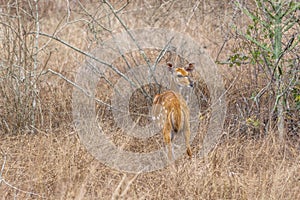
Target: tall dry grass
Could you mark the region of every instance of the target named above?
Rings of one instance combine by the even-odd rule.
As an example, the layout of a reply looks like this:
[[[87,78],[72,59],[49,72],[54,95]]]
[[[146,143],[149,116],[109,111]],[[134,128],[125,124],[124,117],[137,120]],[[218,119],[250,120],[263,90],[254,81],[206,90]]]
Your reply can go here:
[[[262,76],[257,82],[257,70],[253,65],[242,68],[230,68],[220,65],[220,70],[223,76],[227,91],[228,110],[224,130],[224,134],[218,146],[204,158],[193,157],[190,161],[185,157],[176,161],[175,167],[171,166],[151,173],[133,174],[117,171],[104,165],[89,154],[80,141],[72,121],[72,86],[62,79],[50,73],[43,73],[49,68],[58,72],[73,81],[77,69],[86,57],[57,42],[46,37],[40,37],[40,46],[46,45],[39,53],[39,75],[36,80],[38,88],[37,114],[35,127],[30,126],[30,108],[32,102],[25,94],[32,80],[30,74],[32,63],[34,34],[20,34],[15,16],[21,15],[23,28],[28,33],[35,30],[34,19],[34,9],[29,5],[34,5],[33,1],[13,1],[1,2],[1,25],[7,28],[5,33],[0,31],[1,48],[14,40],[19,43],[9,50],[2,48],[0,63],[0,84],[2,95],[0,99],[0,152],[0,198],[5,199],[124,199],[300,199],[300,189],[299,122],[299,117],[292,113],[291,134],[293,138],[289,137],[284,141],[280,141],[273,132],[264,132],[250,120],[262,120],[256,117],[257,111],[251,104],[251,94],[264,84]],[[197,39],[214,59],[225,59],[238,44],[237,38],[231,38],[230,23],[236,22],[245,23],[231,1],[222,2],[216,1],[174,1],[170,2],[150,1],[136,1],[129,4],[119,13],[123,20],[132,28],[155,26],[183,30]],[[39,6],[41,31],[54,34],[61,39],[85,51],[92,49],[110,34],[92,20],[97,19],[102,23],[106,23],[106,18],[101,18],[101,12],[108,12],[99,1],[69,1],[50,1]],[[18,82],[20,68],[24,71],[28,82]],[[120,9],[127,1],[116,1],[113,6]],[[201,148],[201,144],[196,139],[192,145],[194,150]],[[126,138],[118,137],[118,143],[133,142]],[[18,108],[29,117],[24,118],[14,111]],[[113,23],[112,28],[117,31],[122,29],[118,23]],[[16,3],[23,3],[20,10],[16,14]],[[262,103],[261,107],[268,107],[268,97]],[[12,29],[3,22],[10,21]],[[25,37],[27,46],[22,42]],[[20,91],[16,97],[14,91]],[[147,8],[140,12],[142,6]],[[222,44],[225,48],[220,51]],[[19,105],[20,100],[25,103]],[[95,18],[90,17],[91,12]],[[193,8],[195,13],[191,15]]]
[[[176,168],[168,167],[154,172],[136,175],[116,171],[102,164],[91,156],[80,143],[76,133],[72,132],[66,133],[60,131],[56,133],[35,135],[1,136],[5,144],[1,144],[1,148],[6,154],[6,164],[1,174],[3,179],[18,189],[6,185],[2,181],[0,189],[3,199],[10,199],[14,197],[21,199],[37,199],[41,198],[52,199],[101,199],[119,198],[123,195],[125,199],[245,199],[299,199],[300,178],[299,174],[300,160],[299,151],[287,144],[283,144],[271,135],[261,140],[252,140],[240,138],[224,138],[221,144],[203,160],[195,157],[190,160],[184,157],[176,161]],[[4,162],[2,157],[1,164]]]

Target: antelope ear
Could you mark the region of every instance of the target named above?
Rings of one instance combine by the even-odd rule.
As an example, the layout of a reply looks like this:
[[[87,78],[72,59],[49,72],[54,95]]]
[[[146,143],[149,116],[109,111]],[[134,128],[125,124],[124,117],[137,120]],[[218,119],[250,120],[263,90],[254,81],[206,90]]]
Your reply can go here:
[[[173,71],[174,68],[172,63],[171,62],[167,62],[167,66],[169,70],[169,71]]]
[[[193,71],[195,67],[194,68],[194,63],[189,63],[188,66],[185,67],[185,70],[189,72],[192,72]]]

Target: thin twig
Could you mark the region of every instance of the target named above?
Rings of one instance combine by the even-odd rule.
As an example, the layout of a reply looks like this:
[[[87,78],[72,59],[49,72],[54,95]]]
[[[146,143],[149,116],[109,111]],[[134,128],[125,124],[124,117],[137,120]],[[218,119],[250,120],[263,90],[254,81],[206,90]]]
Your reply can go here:
[[[37,34],[35,36],[35,43],[34,45],[35,53],[33,56],[34,61],[33,65],[33,69],[31,73],[31,74],[33,77],[33,83],[32,81],[33,86],[32,97],[32,105],[31,122],[33,127],[35,127],[35,118],[37,95],[37,85],[36,81],[37,79],[36,74],[38,67],[38,60],[39,42],[39,34],[40,30],[39,19],[38,0],[35,0],[35,10],[36,14],[35,19],[36,30]]]
[[[134,181],[138,176],[141,172],[139,172],[135,174],[133,178],[130,179],[127,183],[125,188],[120,195],[121,189],[121,188],[125,181],[127,177],[127,174],[124,174],[121,181],[120,181],[118,185],[113,193],[113,194],[111,199],[114,200],[119,198],[119,196],[122,200],[127,193],[130,188],[130,187]]]
[[[119,22],[125,30],[126,32],[135,44],[137,47],[140,53],[143,57],[147,64],[149,68],[151,67],[150,62],[150,61],[143,50],[138,43],[134,37],[131,33],[126,25],[123,21],[117,14],[117,13],[114,8],[109,1],[105,0],[102,1],[106,4],[107,4],[110,9]]]
[[[53,74],[58,76],[64,80],[68,83],[80,90],[84,95],[88,97],[93,99],[96,102],[104,105],[113,110],[115,110],[123,113],[126,114],[129,112],[125,110],[121,110],[99,99],[94,97],[93,95],[88,93],[85,89],[80,86],[67,78],[61,74],[51,69],[49,69],[42,74],[46,74],[48,72],[54,73]],[[131,115],[134,115],[134,113],[131,113]],[[148,116],[147,114],[146,116]]]
[[[11,188],[17,191],[27,194],[37,196],[42,198],[46,198],[45,197],[39,194],[32,192],[26,191],[16,187],[17,186],[14,186],[8,182],[4,179],[2,178],[0,181],[1,183],[1,181],[6,185]]]
[[[95,19],[92,15],[92,14],[89,13],[85,8],[79,0],[78,3],[83,11],[89,16],[87,17],[90,17],[94,23],[95,23],[100,26],[103,30],[108,31],[110,33],[113,31],[111,30],[108,28],[107,28],[96,20]]]
[[[127,26],[117,14],[118,12],[119,11],[115,11],[114,7],[111,4],[111,3],[105,0],[102,1],[106,4],[107,4],[110,9],[116,18],[125,30],[126,32],[132,40],[138,49],[140,53],[146,62],[150,70],[151,70],[151,66],[149,58],[146,55],[144,51],[140,46],[139,44],[129,30]],[[145,96],[149,99],[151,99],[151,96],[145,91],[143,86],[142,85],[138,85],[141,86],[140,89],[144,95]],[[122,56],[123,60],[125,57]],[[136,80],[139,82],[139,81],[137,78]]]
[[[113,107],[110,104],[106,103],[103,101],[99,99],[95,98],[90,94],[83,88],[67,78],[61,74],[57,72],[52,70],[53,69],[48,69],[47,71],[52,73],[58,76],[64,80],[78,89],[85,95],[90,98],[93,98],[94,100],[99,103],[103,104],[108,107],[111,108]]]
[[[139,87],[141,91],[145,97],[151,98],[147,92],[145,90],[142,84],[141,84],[139,79],[137,78],[135,73],[132,74],[132,75],[134,79],[135,79],[138,84]],[[118,45],[117,47],[118,51],[124,61],[128,67],[130,70],[131,68],[131,67],[129,63],[124,54],[119,47]]]
[[[132,179],[129,180],[126,187],[123,191],[120,196],[121,197],[123,198],[127,193],[130,187],[134,180],[136,180],[136,179],[140,173],[140,172],[136,174],[135,175]]]
[[[103,78],[109,85],[110,87],[114,88],[115,91],[119,94],[120,94],[120,91],[119,91],[115,88],[113,84],[104,74],[104,73],[99,70],[100,69],[95,66],[89,61],[87,61],[87,64],[93,69],[91,70],[95,70],[97,76],[98,74],[99,76],[99,78]]]
[[[97,58],[89,53],[86,52],[76,47],[75,47],[68,43],[63,40],[59,39],[60,38],[53,36],[55,35],[50,35],[46,33],[41,32],[38,34],[47,37],[48,37],[57,41],[78,52],[98,62],[99,63],[103,64],[107,66],[113,70],[115,72],[122,77],[127,81],[133,86],[136,86],[136,84],[120,71],[117,68],[110,64],[104,61]],[[28,34],[37,34],[37,32],[31,32]]]
[[[128,4],[129,6],[129,0],[127,0],[127,1],[121,8],[116,11],[116,13],[118,13],[124,9]]]
[[[3,181],[4,184],[13,189],[19,192],[20,192],[31,195],[37,196],[42,198],[46,198],[43,196],[42,196],[39,194],[32,192],[26,191],[22,189],[18,188],[15,186],[11,184],[4,179],[2,175],[5,167],[7,158],[6,155],[3,155],[3,162],[0,173],[0,185]]]
[[[168,50],[172,41],[174,38],[173,36],[167,43],[165,47],[163,48],[155,61],[155,62],[152,68],[151,67],[152,72],[153,70],[154,72],[157,65],[161,60],[164,56],[165,54]]]
[[[151,69],[150,67],[151,72],[150,73],[149,79],[151,79],[151,77],[152,77],[156,85],[158,86],[160,85],[157,80],[155,76],[154,77],[154,72],[156,69],[156,67],[161,60],[164,56],[168,50],[172,41],[174,38],[173,36],[167,43],[165,47],[160,51],[160,53],[156,59],[152,67]]]
[[[185,32],[189,25],[191,21],[195,14],[195,12],[198,8],[201,1],[197,1],[194,5],[192,9],[191,14],[189,14],[190,17],[189,18],[186,22],[186,24],[183,32]]]
[[[3,162],[0,173],[0,184],[2,180],[2,176],[6,163],[6,158],[7,160],[6,155],[4,155],[3,158],[4,161]]]
[[[119,194],[120,189],[124,182],[127,176],[128,175],[124,174],[121,181],[120,181],[113,194],[111,198],[113,200],[118,199],[116,198],[120,195]]]

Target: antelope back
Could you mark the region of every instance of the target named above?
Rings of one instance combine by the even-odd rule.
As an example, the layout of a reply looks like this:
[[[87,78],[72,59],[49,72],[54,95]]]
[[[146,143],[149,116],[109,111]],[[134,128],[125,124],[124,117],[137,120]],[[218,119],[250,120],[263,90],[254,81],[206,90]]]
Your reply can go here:
[[[153,119],[160,128],[164,128],[162,130],[164,141],[167,145],[168,149],[168,157],[171,161],[173,157],[175,158],[173,149],[172,145],[172,141],[177,132],[183,132],[185,137],[186,146],[187,150],[186,151],[191,159],[192,153],[189,141],[190,139],[189,114],[189,111],[185,101],[181,96],[173,91],[169,90],[161,94],[156,95],[153,102],[152,113]]]
[[[182,129],[187,111],[187,106],[184,99],[173,91],[169,90],[161,94],[156,95],[153,102],[152,112],[153,120],[161,127],[163,126],[166,120],[171,123],[172,127],[172,129],[176,132],[180,131]]]

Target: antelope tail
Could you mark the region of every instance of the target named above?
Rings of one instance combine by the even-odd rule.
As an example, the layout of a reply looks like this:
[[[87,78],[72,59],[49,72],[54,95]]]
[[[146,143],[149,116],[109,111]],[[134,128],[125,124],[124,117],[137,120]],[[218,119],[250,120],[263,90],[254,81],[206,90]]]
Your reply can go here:
[[[181,111],[176,109],[173,109],[170,113],[169,120],[170,118],[170,122],[172,126],[172,130],[177,133],[180,129],[181,119]]]

